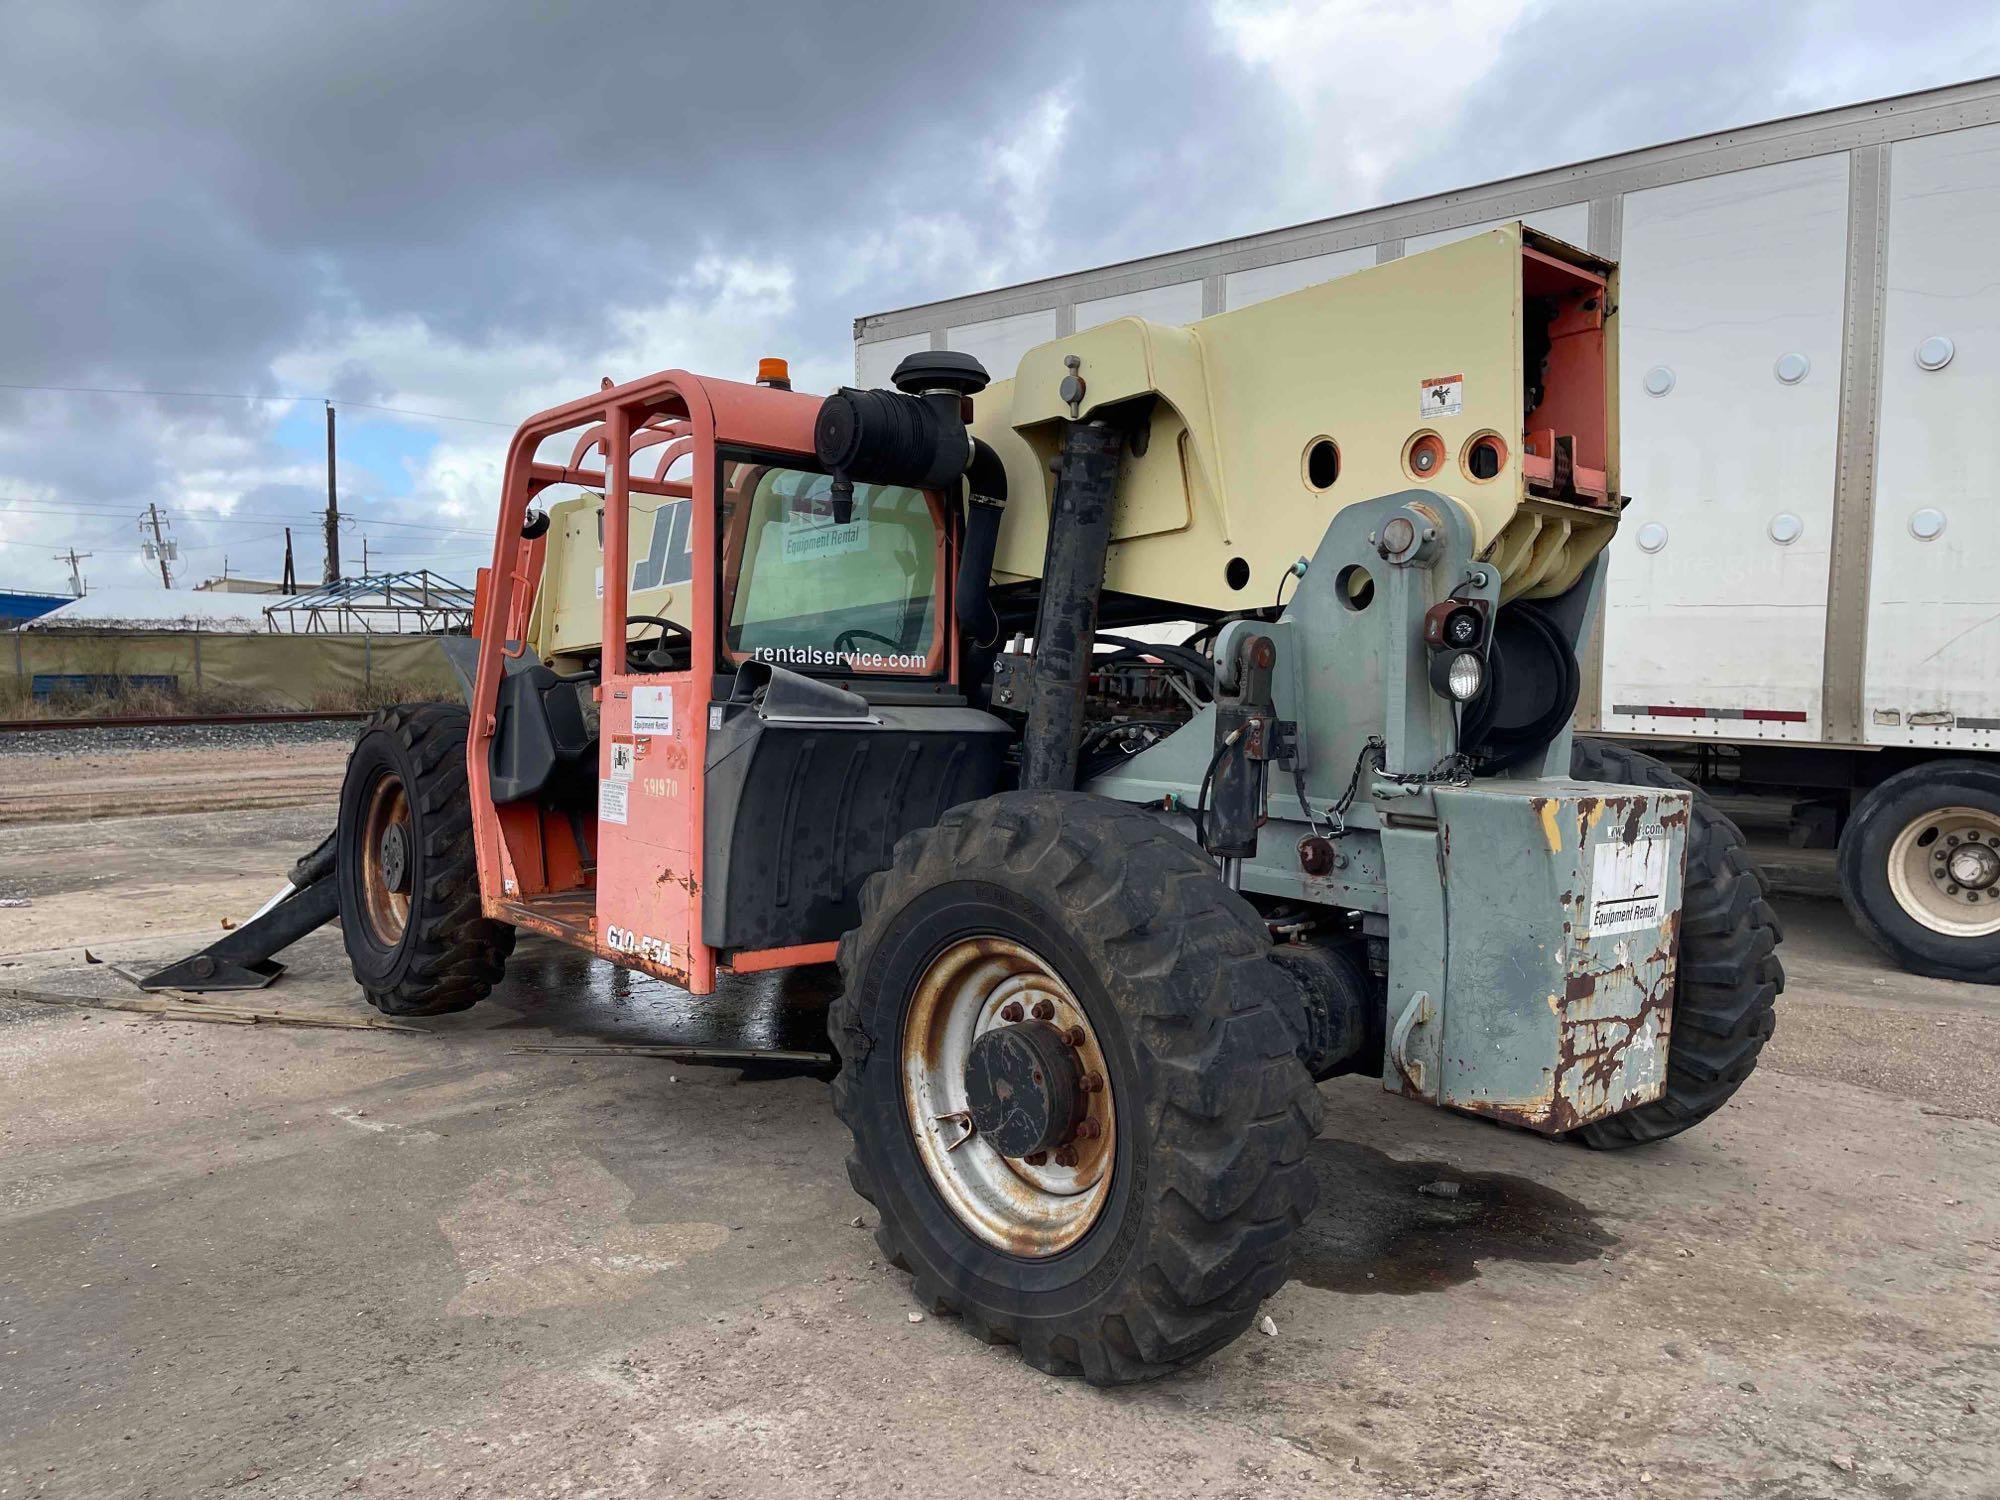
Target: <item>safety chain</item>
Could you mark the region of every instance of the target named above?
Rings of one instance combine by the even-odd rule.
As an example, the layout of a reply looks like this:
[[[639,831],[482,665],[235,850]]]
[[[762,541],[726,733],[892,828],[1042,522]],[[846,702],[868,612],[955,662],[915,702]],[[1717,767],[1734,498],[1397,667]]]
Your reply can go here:
[[[1470,785],[1476,764],[1475,758],[1461,751],[1453,751],[1440,758],[1429,771],[1410,773],[1392,772],[1386,769],[1386,742],[1381,736],[1370,736],[1359,752],[1347,785],[1340,797],[1327,812],[1327,834],[1336,837],[1346,832],[1345,816],[1354,803],[1372,757],[1379,779],[1401,786],[1445,785],[1463,787]],[[1297,797],[1313,832],[1320,833],[1320,820],[1307,797],[1302,771],[1294,758],[1291,768]]]

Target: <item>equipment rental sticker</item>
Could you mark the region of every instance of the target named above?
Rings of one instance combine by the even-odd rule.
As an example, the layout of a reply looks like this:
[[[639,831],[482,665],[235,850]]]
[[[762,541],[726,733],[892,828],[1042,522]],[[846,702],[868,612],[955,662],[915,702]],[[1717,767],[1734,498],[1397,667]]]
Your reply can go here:
[[[1616,840],[1598,845],[1594,850],[1591,897],[1586,926],[1588,935],[1595,936],[1657,927],[1662,917],[1669,839],[1640,837],[1629,844]]]
[[[1461,415],[1462,411],[1464,375],[1460,373],[1447,376],[1423,379],[1420,390],[1420,418],[1432,418]]]
[[[623,825],[627,823],[628,802],[630,782],[606,779],[599,783],[598,816],[600,823]]]
[[[634,735],[673,735],[673,703],[671,686],[637,686],[632,689],[632,727]]]

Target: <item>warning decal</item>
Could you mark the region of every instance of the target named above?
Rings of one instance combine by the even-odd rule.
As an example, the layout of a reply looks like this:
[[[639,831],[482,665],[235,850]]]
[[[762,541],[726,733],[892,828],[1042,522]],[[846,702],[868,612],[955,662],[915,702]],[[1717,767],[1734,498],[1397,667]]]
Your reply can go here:
[[[613,736],[610,742],[610,762],[609,773],[612,780],[623,782],[633,781],[635,768],[635,742],[630,736]]]
[[[1617,840],[1599,845],[1594,849],[1591,897],[1586,930],[1592,936],[1638,930],[1657,926],[1662,920],[1669,841],[1663,837],[1642,837],[1629,844]]]
[[[1460,373],[1447,376],[1429,378],[1422,381],[1420,389],[1420,418],[1429,419],[1462,414],[1464,374]]]
[[[606,779],[599,783],[598,817],[600,822],[622,825],[627,824],[630,782]]]

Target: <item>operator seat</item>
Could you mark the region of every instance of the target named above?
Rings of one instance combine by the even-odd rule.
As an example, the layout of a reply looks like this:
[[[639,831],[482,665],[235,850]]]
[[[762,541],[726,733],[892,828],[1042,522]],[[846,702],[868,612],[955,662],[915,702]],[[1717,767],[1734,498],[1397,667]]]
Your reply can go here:
[[[501,804],[533,799],[562,807],[595,808],[597,772],[598,714],[593,695],[598,675],[589,671],[564,676],[538,661],[505,675],[499,688],[489,762],[493,800]]]

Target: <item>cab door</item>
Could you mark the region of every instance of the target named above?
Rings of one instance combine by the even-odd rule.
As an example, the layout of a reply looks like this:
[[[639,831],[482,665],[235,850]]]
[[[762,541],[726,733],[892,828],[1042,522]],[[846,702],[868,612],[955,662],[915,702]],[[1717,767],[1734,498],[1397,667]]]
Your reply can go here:
[[[601,732],[599,745],[597,946],[602,955],[704,994],[713,990],[713,958],[699,942],[701,817],[699,776],[709,694],[705,665],[713,659],[712,572],[698,563],[714,551],[714,446],[698,416],[679,420],[616,408],[605,420],[605,499]],[[685,467],[687,479],[651,478],[643,471],[656,468],[659,476]],[[632,476],[635,449],[649,460]]]

